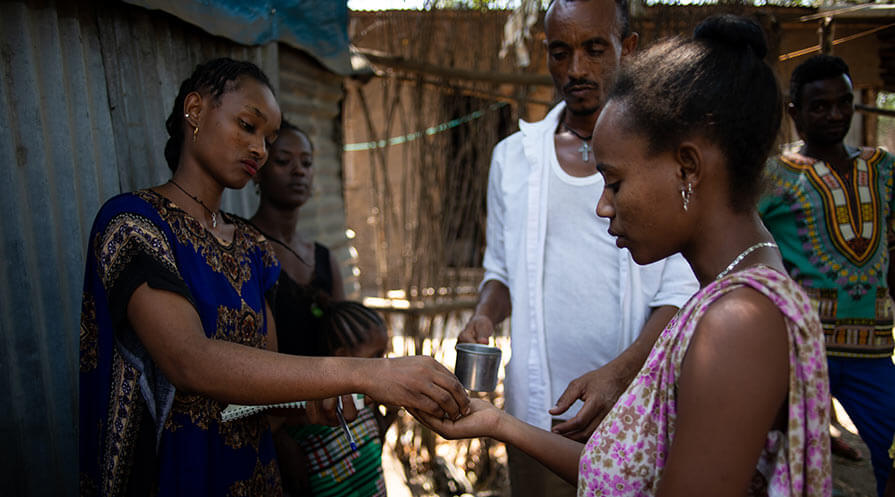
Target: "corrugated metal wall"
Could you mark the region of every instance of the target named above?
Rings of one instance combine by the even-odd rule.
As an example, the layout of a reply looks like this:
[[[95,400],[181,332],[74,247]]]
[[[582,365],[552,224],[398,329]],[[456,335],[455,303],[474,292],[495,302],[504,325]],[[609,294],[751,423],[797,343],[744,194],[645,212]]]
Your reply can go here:
[[[0,275],[0,321],[4,333],[0,358],[0,391],[5,398],[0,436],[6,456],[0,471],[3,482],[11,482],[10,495],[68,495],[76,486],[76,448],[78,320],[83,272],[83,251],[93,214],[102,200],[118,191],[119,179],[103,65],[96,24],[81,12],[57,10],[54,6],[28,7],[21,3],[5,3],[0,21],[0,62],[3,68],[0,83],[0,230],[4,234],[0,254],[4,263]]]
[[[76,7],[70,3],[4,1],[0,3],[0,223],[3,240],[0,246],[0,394],[1,492],[5,495],[74,495],[77,491],[77,451],[78,327],[85,247],[94,215],[101,203],[115,194],[164,182],[170,177],[162,155],[166,136],[163,124],[181,82],[198,62],[221,55],[250,60],[260,65],[277,85],[281,59],[289,65],[285,93],[296,87],[295,95],[278,93],[289,116],[311,116],[295,120],[311,129],[319,154],[318,183],[322,192],[306,215],[306,234],[332,244],[344,238],[344,214],[341,202],[338,119],[342,81],[296,51],[271,46],[247,48],[207,34],[166,14],[117,3]],[[251,188],[226,194],[223,208],[247,217],[257,202]]]

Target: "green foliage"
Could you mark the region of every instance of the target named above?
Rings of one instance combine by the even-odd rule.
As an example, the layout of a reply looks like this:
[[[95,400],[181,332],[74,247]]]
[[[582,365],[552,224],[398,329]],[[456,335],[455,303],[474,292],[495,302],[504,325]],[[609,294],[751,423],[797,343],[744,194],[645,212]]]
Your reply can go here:
[[[886,109],[895,110],[895,93],[887,92],[879,92],[877,98],[877,106],[881,108]]]

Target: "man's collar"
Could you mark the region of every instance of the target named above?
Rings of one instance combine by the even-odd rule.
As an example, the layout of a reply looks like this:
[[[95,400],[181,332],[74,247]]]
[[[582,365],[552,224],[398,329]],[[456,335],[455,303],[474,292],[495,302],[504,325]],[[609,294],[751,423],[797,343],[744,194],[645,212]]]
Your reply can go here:
[[[845,151],[847,160],[853,160],[861,155],[862,147],[857,147],[849,146],[843,143],[841,144]],[[826,161],[827,160],[813,155],[809,155],[807,152],[808,147],[806,142],[796,151],[800,156],[811,158],[815,160],[822,160]]]
[[[525,135],[541,131],[542,127],[549,128],[551,133],[556,129],[563,111],[566,106],[565,101],[561,101],[555,106],[554,106],[542,120],[530,123],[520,119],[519,124],[520,131]]]

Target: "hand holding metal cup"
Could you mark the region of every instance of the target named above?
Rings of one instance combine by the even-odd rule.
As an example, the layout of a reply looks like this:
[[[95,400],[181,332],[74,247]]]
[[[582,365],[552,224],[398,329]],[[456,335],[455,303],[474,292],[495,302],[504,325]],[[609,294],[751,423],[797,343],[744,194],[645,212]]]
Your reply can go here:
[[[467,390],[482,392],[490,392],[495,390],[498,379],[498,374],[502,351],[498,348],[475,343],[459,343],[456,347],[457,352],[454,373]]]

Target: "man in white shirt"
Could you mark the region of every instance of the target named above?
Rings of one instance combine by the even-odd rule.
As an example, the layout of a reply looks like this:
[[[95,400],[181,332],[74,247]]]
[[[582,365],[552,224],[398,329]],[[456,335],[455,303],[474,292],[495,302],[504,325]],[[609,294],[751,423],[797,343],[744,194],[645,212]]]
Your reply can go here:
[[[544,20],[549,68],[562,100],[540,123],[520,122],[520,131],[500,142],[493,151],[488,192],[487,245],[484,261],[485,275],[475,313],[460,336],[460,341],[487,343],[495,325],[511,314],[512,357],[507,369],[506,411],[531,424],[585,441],[640,368],[659,333],[680,306],[698,289],[690,268],[679,255],[647,266],[636,265],[627,250],[618,249],[608,231],[608,221],[595,215],[595,207],[603,187],[589,139],[621,60],[636,48],[637,34],[629,31],[627,0],[553,1]],[[574,495],[576,490],[520,451],[509,448],[512,496]]]

